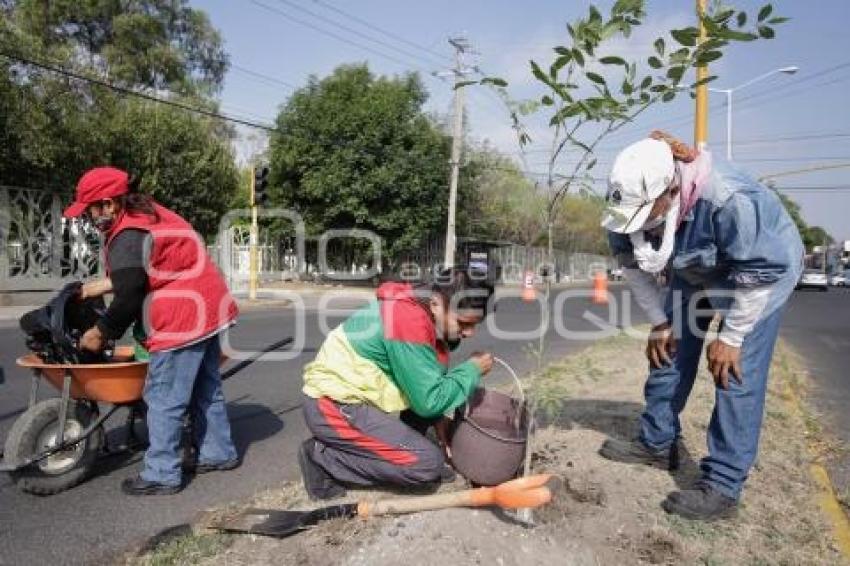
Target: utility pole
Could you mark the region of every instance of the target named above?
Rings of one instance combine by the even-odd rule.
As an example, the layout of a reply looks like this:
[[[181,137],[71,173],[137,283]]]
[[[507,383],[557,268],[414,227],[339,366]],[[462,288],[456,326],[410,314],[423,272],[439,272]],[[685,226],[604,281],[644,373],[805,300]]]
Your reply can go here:
[[[701,150],[705,148],[707,144],[708,136],[707,128],[708,124],[708,88],[706,84],[700,84],[696,89],[695,128],[694,144],[697,149]],[[706,8],[707,0],[696,0],[699,34],[698,45],[705,41],[707,37],[707,32],[702,20],[703,16],[706,12]],[[707,64],[697,66],[696,76],[698,82],[708,77],[708,69]]]
[[[463,55],[470,50],[470,45],[467,39],[463,37],[455,37],[448,40],[455,50],[455,66],[453,70],[454,79],[454,110],[452,134],[452,143],[450,163],[451,167],[450,188],[444,262],[443,268],[453,267],[456,249],[456,211],[457,191],[461,153],[463,138],[463,130],[464,96],[463,87],[457,88],[467,71],[463,61]]]

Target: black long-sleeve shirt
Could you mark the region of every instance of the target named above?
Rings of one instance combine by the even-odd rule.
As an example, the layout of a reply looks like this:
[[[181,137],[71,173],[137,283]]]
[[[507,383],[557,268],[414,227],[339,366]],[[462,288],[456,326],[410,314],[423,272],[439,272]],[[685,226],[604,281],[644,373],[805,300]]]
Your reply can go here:
[[[107,257],[114,297],[103,317],[97,322],[97,326],[107,339],[119,339],[131,324],[141,317],[142,308],[148,289],[148,280],[145,264],[146,250],[150,244],[150,237],[146,231],[135,229],[126,229],[119,233],[110,244]]]

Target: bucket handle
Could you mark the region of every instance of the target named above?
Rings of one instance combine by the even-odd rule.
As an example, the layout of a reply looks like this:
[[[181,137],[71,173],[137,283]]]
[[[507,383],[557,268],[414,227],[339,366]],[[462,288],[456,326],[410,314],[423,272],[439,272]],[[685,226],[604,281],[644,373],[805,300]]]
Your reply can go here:
[[[521,380],[520,379],[514,369],[505,361],[499,357],[493,356],[493,360],[505,368],[512,377],[519,393],[520,405],[521,409],[525,408],[526,399]],[[522,416],[522,410],[518,411],[513,424],[515,429],[519,429]],[[468,404],[464,407],[464,419],[471,423],[473,423],[469,413],[470,409]]]
[[[507,362],[502,359],[498,357],[494,356],[493,358],[494,362],[498,363],[506,369],[512,377],[517,387],[519,394],[521,402],[524,406],[526,400],[521,380],[520,379],[515,371]]]

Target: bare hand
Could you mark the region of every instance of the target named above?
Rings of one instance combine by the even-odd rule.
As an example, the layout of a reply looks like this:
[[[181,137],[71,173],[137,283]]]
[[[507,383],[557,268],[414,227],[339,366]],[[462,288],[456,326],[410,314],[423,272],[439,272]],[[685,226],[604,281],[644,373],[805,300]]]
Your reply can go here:
[[[96,353],[104,349],[105,340],[101,332],[96,325],[85,332],[80,339],[79,346],[81,350],[85,350]]]
[[[716,385],[727,391],[729,384],[729,372],[734,378],[739,384],[742,383],[743,375],[740,365],[740,348],[729,345],[718,339],[716,339],[708,345],[706,353],[708,364],[708,369],[712,373]]]
[[[81,286],[76,298],[81,301],[92,298],[99,297],[112,292],[113,288],[111,278],[104,278],[86,282]]]
[[[653,368],[660,368],[664,365],[672,365],[672,358],[675,354],[677,349],[677,341],[673,335],[672,327],[666,322],[652,328],[648,341],[646,349],[646,356]]]
[[[486,352],[473,352],[469,359],[475,363],[479,368],[482,375],[486,374],[492,369],[493,361],[493,354]]]

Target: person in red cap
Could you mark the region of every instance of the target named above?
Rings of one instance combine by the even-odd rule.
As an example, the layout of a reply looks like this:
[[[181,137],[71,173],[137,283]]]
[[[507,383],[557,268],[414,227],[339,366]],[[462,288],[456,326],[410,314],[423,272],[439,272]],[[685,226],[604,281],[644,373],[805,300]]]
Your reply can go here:
[[[206,252],[202,240],[185,219],[131,188],[131,181],[127,172],[111,167],[97,167],[86,172],[77,183],[75,202],[63,212],[67,218],[86,216],[105,236],[106,278],[82,285],[82,299],[113,292],[114,299],[105,313],[81,338],[80,347],[92,351],[101,351],[107,339],[119,339],[133,322],[139,321],[144,329],[144,346],[150,351],[150,362],[143,396],[147,406],[147,423],[150,445],[145,455],[143,471],[137,476],[123,481],[122,490],[131,495],[168,494],[179,492],[184,486],[180,450],[184,414],[191,410],[198,451],[195,473],[234,469],[240,462],[232,441],[219,372],[220,345],[219,334],[235,322],[238,310],[224,280]]]

